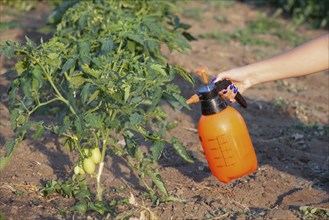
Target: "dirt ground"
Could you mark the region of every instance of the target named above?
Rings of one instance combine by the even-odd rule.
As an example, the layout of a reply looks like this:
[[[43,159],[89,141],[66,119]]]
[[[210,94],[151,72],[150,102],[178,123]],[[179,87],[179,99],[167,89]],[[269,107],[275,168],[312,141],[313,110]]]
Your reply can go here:
[[[108,197],[117,196],[127,197],[132,193],[140,207],[144,206],[160,219],[300,219],[313,217],[300,211],[300,207],[306,206],[329,211],[329,133],[328,129],[329,103],[329,72],[322,72],[303,77],[278,81],[255,86],[244,93],[248,106],[247,110],[235,105],[246,121],[258,159],[259,165],[258,169],[254,174],[243,177],[228,184],[220,183],[210,172],[197,135],[197,125],[200,114],[200,106],[196,105],[192,106],[192,110],[175,111],[164,105],[170,121],[176,121],[178,125],[167,135],[176,136],[196,158],[194,163],[184,162],[171,147],[167,147],[159,163],[161,174],[171,194],[187,201],[186,203],[176,202],[162,203],[153,207],[148,200],[143,200],[142,194],[145,190],[124,162],[115,157],[107,157],[106,166],[103,183],[107,188],[106,193]],[[0,214],[6,219],[76,219],[77,215],[64,217],[63,213],[70,205],[74,204],[74,200],[57,196],[47,199],[41,196],[37,189],[48,179],[66,179],[71,175],[74,156],[64,150],[55,136],[48,134],[39,141],[25,140],[16,151],[11,162],[0,175]],[[184,54],[163,52],[168,55],[170,63],[180,65],[190,72],[201,66],[206,66],[213,71],[213,76],[220,70],[247,64],[291,48],[291,43],[270,35],[266,37],[275,45],[269,46],[245,45],[236,40],[222,41],[214,39],[201,39],[191,42],[191,50]],[[192,1],[185,7],[192,11],[199,8],[207,12],[197,19],[188,16],[182,17],[182,21],[192,25],[190,32],[196,36],[216,30],[223,32],[245,27],[248,21],[253,19],[264,9],[241,3],[233,3],[228,6],[216,7],[212,4],[205,4],[199,1]],[[1,40],[11,39],[23,41],[25,34],[37,41],[40,36],[47,37],[38,32],[38,27],[42,26],[50,9],[43,5],[19,17],[20,26],[0,33]],[[11,135],[6,89],[11,80],[1,76],[0,81],[1,90],[0,119],[0,152],[3,156],[6,141]],[[194,88],[178,77],[176,81],[180,86],[183,96],[187,98],[196,92],[201,83],[199,79]],[[298,35],[308,40],[325,32],[321,30],[312,30],[302,27],[297,30]],[[13,63],[1,57],[0,74],[4,73]],[[123,192],[115,193],[114,188],[129,183]],[[1,20],[18,18],[1,15]],[[226,19],[218,22],[218,16]],[[320,219],[325,217],[315,216],[314,219]],[[134,216],[139,217],[138,210]]]

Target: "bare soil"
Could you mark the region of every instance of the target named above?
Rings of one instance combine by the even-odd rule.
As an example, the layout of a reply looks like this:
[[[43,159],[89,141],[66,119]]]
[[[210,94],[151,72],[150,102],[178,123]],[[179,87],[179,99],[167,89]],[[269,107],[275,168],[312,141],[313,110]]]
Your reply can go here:
[[[164,106],[170,121],[176,121],[178,125],[167,135],[176,136],[196,158],[194,163],[185,163],[169,145],[159,163],[161,174],[171,194],[187,201],[162,203],[157,206],[152,206],[149,200],[144,200],[142,195],[145,190],[130,168],[123,161],[116,157],[107,157],[103,183],[107,189],[105,194],[109,198],[118,197],[127,198],[133,194],[139,206],[129,208],[123,207],[122,217],[130,211],[135,210],[134,216],[139,217],[146,209],[150,217],[144,219],[152,219],[151,212],[159,219],[300,219],[304,217],[298,208],[308,206],[329,210],[329,140],[328,136],[329,90],[329,72],[321,72],[309,76],[278,81],[255,86],[244,93],[248,106],[247,110],[235,105],[246,121],[256,151],[259,164],[258,170],[254,174],[243,177],[228,184],[220,183],[210,172],[197,135],[197,126],[201,108],[197,105],[192,106],[192,110],[173,111],[169,106]],[[0,214],[6,219],[69,219],[80,218],[84,219],[88,216],[71,215],[64,217],[63,213],[74,203],[73,199],[56,196],[49,198],[42,197],[39,192],[40,185],[50,179],[67,179],[71,176],[74,156],[64,150],[56,136],[47,133],[39,142],[28,138],[17,149],[11,162],[0,174]],[[212,77],[220,70],[248,64],[264,57],[259,55],[259,50],[268,56],[291,48],[290,43],[269,35],[268,38],[276,45],[265,47],[245,45],[233,40],[226,42],[208,39],[201,39],[191,42],[191,50],[184,54],[174,52],[170,54],[165,50],[170,63],[180,65],[193,74],[197,67],[206,66],[213,71]],[[211,4],[205,4],[199,1],[191,1],[186,7],[192,10],[202,8],[206,13],[202,15],[202,19],[182,18],[182,22],[193,25],[189,32],[196,35],[213,31],[231,31],[238,27],[243,28],[249,20],[254,19],[259,12],[269,10],[242,3],[235,3],[227,7],[216,8]],[[1,20],[19,19],[23,26],[0,33],[1,40],[11,39],[24,42],[24,34],[36,41],[41,37],[48,37],[38,32],[50,10],[47,6],[40,3],[40,7],[18,17],[1,16]],[[6,90],[11,78],[0,77],[1,90],[0,119],[0,154],[4,154],[6,140],[12,136],[9,119]],[[182,91],[183,96],[187,98],[197,91],[202,82],[197,79],[197,84],[193,87],[178,77],[176,81]],[[302,27],[297,30],[299,37],[310,39],[326,32],[322,30],[312,30]],[[0,74],[4,73],[14,63],[1,57]],[[227,22],[220,22],[213,18],[219,15],[226,18]],[[113,192],[120,186],[126,186],[124,191],[120,193]]]

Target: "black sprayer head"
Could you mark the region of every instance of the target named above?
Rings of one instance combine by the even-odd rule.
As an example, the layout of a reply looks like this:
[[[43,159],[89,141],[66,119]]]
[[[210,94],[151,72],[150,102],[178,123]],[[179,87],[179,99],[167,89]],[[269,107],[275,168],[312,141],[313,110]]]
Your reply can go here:
[[[214,84],[210,84],[199,89],[198,94],[199,97],[201,102],[201,106],[202,114],[205,115],[209,115],[214,114],[226,108],[227,106],[226,102],[224,100],[218,93],[218,89]]]

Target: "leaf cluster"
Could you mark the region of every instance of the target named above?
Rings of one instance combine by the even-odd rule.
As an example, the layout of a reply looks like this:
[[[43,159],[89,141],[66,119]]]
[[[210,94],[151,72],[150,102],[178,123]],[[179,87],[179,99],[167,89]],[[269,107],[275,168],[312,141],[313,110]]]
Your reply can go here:
[[[40,193],[46,197],[50,197],[56,194],[69,198],[74,197],[79,201],[69,209],[70,212],[76,212],[84,214],[88,211],[93,211],[103,215],[107,213],[111,214],[113,216],[117,216],[113,208],[113,203],[117,203],[117,201],[113,200],[109,202],[93,201],[93,196],[88,189],[87,184],[85,179],[81,178],[73,178],[75,179],[70,179],[66,181],[56,180],[50,180],[46,182],[44,186],[41,190]]]
[[[302,0],[257,0],[252,2],[259,6],[268,5],[273,6],[277,9],[276,14],[282,14],[286,15],[291,16],[292,20],[298,25],[306,23],[311,25],[316,28],[329,28],[329,6],[327,1]],[[245,2],[249,2],[246,0],[239,0]]]

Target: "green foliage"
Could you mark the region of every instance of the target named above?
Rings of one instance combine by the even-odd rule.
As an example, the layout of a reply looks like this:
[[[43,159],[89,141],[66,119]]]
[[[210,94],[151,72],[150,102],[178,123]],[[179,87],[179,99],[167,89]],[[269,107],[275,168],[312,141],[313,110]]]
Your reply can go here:
[[[15,134],[15,139],[7,143],[7,156],[11,155],[16,145],[25,138],[28,130],[34,131],[34,138],[38,139],[46,129],[65,139],[65,146],[80,153],[80,158],[75,164],[80,167],[82,162],[87,156],[83,150],[98,147],[102,148],[102,161],[99,166],[97,178],[98,201],[102,200],[100,182],[100,178],[103,168],[103,162],[106,152],[110,151],[122,157],[130,165],[149,191],[153,200],[169,198],[169,194],[157,169],[156,161],[160,158],[165,145],[172,145],[183,158],[190,162],[186,149],[177,142],[165,138],[165,124],[167,116],[160,106],[163,101],[175,107],[182,105],[188,107],[177,86],[172,81],[177,73],[188,81],[194,83],[193,78],[181,67],[167,64],[160,50],[161,43],[167,45],[170,50],[183,51],[190,47],[186,40],[196,40],[186,31],[190,26],[182,22],[170,12],[175,5],[169,1],[123,1],[109,0],[77,1],[64,2],[51,16],[49,20],[57,26],[54,35],[47,43],[41,40],[38,46],[27,37],[24,45],[11,41],[0,42],[0,51],[10,58],[17,54],[21,58],[15,65],[17,76],[12,82],[9,89],[10,120]],[[75,189],[71,184],[67,192],[66,184],[52,182],[46,185],[46,194],[55,191],[61,194],[77,197],[76,189],[79,193],[81,188]],[[31,116],[47,106],[50,110],[56,105],[56,122],[31,121]],[[149,152],[142,152],[139,147],[141,137],[153,144]],[[83,212],[89,209],[84,202],[77,210]]]
[[[8,7],[14,9],[27,12],[32,10],[33,9],[37,8],[39,1],[35,0],[1,0],[0,5],[3,5]],[[65,0],[52,0],[50,1],[45,1],[48,5],[52,6],[56,6],[62,3]]]
[[[272,4],[279,8],[279,12],[287,13],[291,15],[293,19],[297,24],[308,23],[315,27],[328,28],[329,26],[329,6],[327,1],[323,0],[316,1],[312,0],[271,0]]]
[[[0,212],[0,220],[5,220],[5,218]]]
[[[296,33],[296,28],[290,25],[285,24],[274,17],[270,17],[264,13],[262,13],[258,15],[256,19],[251,21],[247,24],[247,28],[250,33],[251,31],[251,34],[270,34],[276,36],[281,39],[289,42],[293,45],[291,46],[296,46],[300,44],[306,40],[302,37],[299,37]]]
[[[317,207],[306,206],[302,206],[299,208],[300,214],[300,218],[303,219],[328,219],[329,217],[329,210],[325,208]]]
[[[36,7],[36,1],[17,0],[1,0],[1,5],[3,5],[20,10],[25,11],[29,11]]]
[[[4,31],[20,27],[21,26],[19,22],[15,21],[1,21],[0,24],[0,31]]]
[[[47,197],[51,197],[54,193],[68,198],[73,197],[79,201],[68,210],[69,211],[84,214],[88,211],[96,212],[101,215],[108,214],[112,214],[110,215],[115,216],[118,214],[114,211],[112,203],[117,203],[116,199],[111,201],[106,202],[98,201],[92,201],[94,200],[93,196],[88,189],[86,179],[80,178],[74,178],[68,180],[64,182],[59,180],[50,180],[45,183],[45,185],[40,192],[43,196]]]
[[[282,13],[291,16],[294,22],[299,25],[305,23],[311,24],[314,28],[329,28],[329,3],[325,0],[268,0],[258,0],[252,1],[258,5],[269,5],[274,6],[277,10],[277,14]],[[248,2],[248,0],[241,0],[244,2]]]

